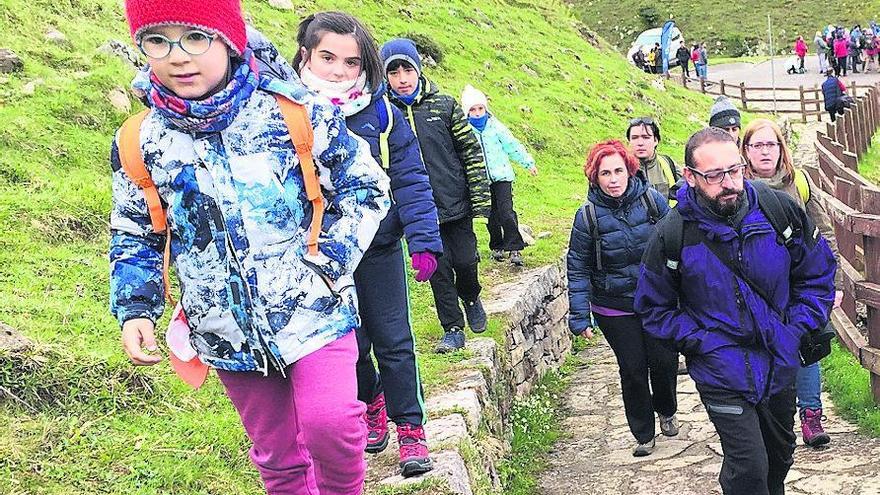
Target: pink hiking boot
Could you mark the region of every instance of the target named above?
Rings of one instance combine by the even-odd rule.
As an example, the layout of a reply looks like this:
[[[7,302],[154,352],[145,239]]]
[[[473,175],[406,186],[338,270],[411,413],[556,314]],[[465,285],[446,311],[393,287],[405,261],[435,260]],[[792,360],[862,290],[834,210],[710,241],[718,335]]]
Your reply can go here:
[[[365,452],[372,454],[376,454],[382,452],[388,446],[389,436],[388,421],[384,393],[379,393],[372,402],[367,405],[367,409],[365,415],[365,420],[368,428],[367,441]]]
[[[433,463],[429,456],[429,453],[423,427],[419,425],[404,424],[397,427],[401,474],[404,477],[409,477],[425,473],[433,469]]]
[[[830,439],[829,435],[825,432],[821,422],[822,420],[822,409],[810,409],[806,408],[800,413],[802,435],[805,444],[812,447],[817,447],[829,443]]]

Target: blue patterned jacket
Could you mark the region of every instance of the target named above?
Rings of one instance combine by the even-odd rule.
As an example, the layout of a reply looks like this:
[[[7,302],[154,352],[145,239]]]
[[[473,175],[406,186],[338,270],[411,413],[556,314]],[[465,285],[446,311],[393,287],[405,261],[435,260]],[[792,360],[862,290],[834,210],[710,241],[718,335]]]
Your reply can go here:
[[[141,148],[148,168],[167,207],[173,264],[182,288],[181,302],[193,331],[191,341],[203,362],[222,370],[267,372],[270,366],[281,369],[349,332],[359,325],[352,274],[389,208],[389,181],[362,140],[349,133],[339,110],[321,103],[297,81],[285,81],[261,76],[260,87],[243,103],[233,123],[222,132],[191,135],[174,129],[157,111],[148,116],[141,129]],[[132,318],[158,319],[163,312],[162,255],[165,237],[152,232],[143,193],[127,179],[120,167],[116,139],[111,150],[112,196],[110,259],[111,310],[121,324]],[[298,160],[273,92],[305,105],[314,127],[314,155],[326,204],[318,256],[308,256],[305,243],[312,216]]]

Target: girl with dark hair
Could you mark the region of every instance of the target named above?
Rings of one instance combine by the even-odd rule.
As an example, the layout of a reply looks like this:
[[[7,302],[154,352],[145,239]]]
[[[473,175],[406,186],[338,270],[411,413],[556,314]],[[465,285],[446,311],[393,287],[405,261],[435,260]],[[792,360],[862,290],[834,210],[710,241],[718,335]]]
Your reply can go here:
[[[356,18],[342,12],[323,12],[308,17],[300,23],[297,39],[299,48],[293,63],[305,85],[340,108],[345,117],[348,129],[368,142],[373,155],[391,179],[393,204],[378,233],[355,273],[355,285],[359,300],[361,326],[357,331],[360,354],[357,366],[359,399],[367,404],[366,420],[368,428],[367,452],[378,453],[385,449],[389,440],[388,414],[397,426],[401,472],[406,477],[426,472],[432,468],[423,428],[426,416],[409,315],[409,305],[405,267],[401,237],[405,234],[417,282],[426,282],[437,268],[437,258],[442,252],[438,216],[431,188],[416,138],[401,111],[392,105],[384,94],[382,67],[377,46],[369,32]],[[379,370],[378,376],[370,355],[371,348],[375,355]]]
[[[654,411],[658,413],[661,432],[667,436],[676,436],[679,430],[676,418],[677,353],[643,332],[641,318],[633,310],[633,296],[638,278],[641,259],[649,239],[655,231],[655,223],[670,210],[666,199],[638,175],[639,161],[621,141],[611,140],[596,144],[591,148],[584,170],[590,184],[587,201],[577,212],[571,234],[567,263],[570,310],[569,327],[574,334],[592,338],[592,327],[599,326],[617,358],[626,418],[637,445],[633,451],[633,456],[646,456],[652,453],[655,445],[655,428]]]

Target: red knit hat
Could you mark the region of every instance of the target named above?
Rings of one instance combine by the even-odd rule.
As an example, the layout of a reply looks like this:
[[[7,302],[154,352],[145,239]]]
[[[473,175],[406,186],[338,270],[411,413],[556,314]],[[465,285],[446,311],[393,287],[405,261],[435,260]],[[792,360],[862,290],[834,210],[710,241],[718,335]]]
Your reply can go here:
[[[221,37],[230,49],[240,55],[244,52],[247,41],[246,30],[241,10],[240,0],[125,0],[125,8],[131,34],[136,43],[145,29],[159,25],[182,24],[215,32]]]

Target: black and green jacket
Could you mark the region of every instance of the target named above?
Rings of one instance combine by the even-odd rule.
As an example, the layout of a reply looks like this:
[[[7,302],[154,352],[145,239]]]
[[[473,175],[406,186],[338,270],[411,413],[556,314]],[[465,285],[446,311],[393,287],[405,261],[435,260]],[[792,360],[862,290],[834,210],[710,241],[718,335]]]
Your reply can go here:
[[[421,81],[421,92],[410,107],[396,97],[389,89],[389,96],[393,103],[402,109],[417,137],[428,174],[438,212],[440,224],[471,216],[487,216],[490,208],[490,190],[481,146],[458,102],[451,96],[439,93],[439,88],[422,76]]]

